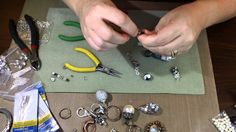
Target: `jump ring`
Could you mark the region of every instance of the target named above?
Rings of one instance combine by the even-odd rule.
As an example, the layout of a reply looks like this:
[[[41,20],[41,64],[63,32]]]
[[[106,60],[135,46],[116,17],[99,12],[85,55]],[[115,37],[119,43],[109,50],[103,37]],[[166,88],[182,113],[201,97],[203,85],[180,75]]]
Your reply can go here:
[[[72,113],[70,109],[68,108],[63,108],[59,113],[60,118],[65,119],[65,120],[70,118],[72,115]],[[67,114],[63,115],[64,111],[66,113]]]
[[[120,120],[121,118],[122,113],[120,108],[119,107],[114,105],[110,105],[109,107],[108,105],[107,112],[107,119],[112,122],[115,122]],[[109,115],[109,110],[112,110],[110,109],[115,109],[117,113],[117,117],[113,118],[112,119]]]

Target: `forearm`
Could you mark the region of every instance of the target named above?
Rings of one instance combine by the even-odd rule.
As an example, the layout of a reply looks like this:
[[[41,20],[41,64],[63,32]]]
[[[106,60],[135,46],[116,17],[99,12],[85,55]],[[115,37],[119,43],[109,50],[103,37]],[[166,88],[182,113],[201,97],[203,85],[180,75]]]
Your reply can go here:
[[[197,9],[200,13],[201,11],[202,18],[206,18],[202,20],[203,22],[203,27],[206,28],[212,25],[217,23],[222,22],[236,16],[236,0],[199,0],[195,2],[196,6],[196,11]]]

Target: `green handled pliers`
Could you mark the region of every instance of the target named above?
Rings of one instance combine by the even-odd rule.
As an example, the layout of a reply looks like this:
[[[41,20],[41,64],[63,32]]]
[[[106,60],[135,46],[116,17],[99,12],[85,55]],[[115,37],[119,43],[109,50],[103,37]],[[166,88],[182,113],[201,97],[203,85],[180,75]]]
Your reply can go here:
[[[63,40],[66,41],[78,41],[85,40],[84,36],[83,35],[73,36],[68,36],[60,34],[58,37]],[[76,27],[80,29],[80,23],[75,21],[64,21],[64,23],[63,24],[67,26],[69,26]]]

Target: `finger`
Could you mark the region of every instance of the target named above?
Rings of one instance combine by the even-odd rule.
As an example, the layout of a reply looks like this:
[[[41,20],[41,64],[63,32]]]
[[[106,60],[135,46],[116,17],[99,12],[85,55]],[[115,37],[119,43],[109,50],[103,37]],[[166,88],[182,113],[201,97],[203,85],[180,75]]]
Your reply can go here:
[[[164,55],[171,56],[171,52],[177,50],[179,54],[180,52],[181,54],[182,49],[183,45],[182,47],[183,39],[180,37],[174,41],[171,41],[173,42],[166,44],[168,45],[153,47],[147,47],[143,46],[146,48],[155,53],[157,53],[161,55]]]
[[[167,27],[161,28],[163,29],[159,31],[154,34],[148,35],[145,34],[138,37],[139,41],[140,41],[145,45],[149,47],[163,46],[171,42],[176,39],[181,35],[180,33],[175,26],[172,25],[174,24],[170,24],[166,26]]]
[[[89,29],[88,28],[88,32],[90,37],[93,41],[96,46],[101,48],[101,50],[104,46],[104,40],[103,42],[102,38],[99,38],[101,37],[97,35],[93,30]]]
[[[127,15],[118,9],[114,7],[108,6],[108,7],[103,10],[102,10],[101,14],[104,14],[101,16],[106,16],[103,18],[115,24],[121,28],[124,32],[134,37],[136,36],[138,32],[138,28],[137,27]]]
[[[96,32],[97,35],[105,41],[116,44],[122,44],[128,41],[129,40],[129,36],[126,34],[119,33],[115,31],[110,27],[107,25],[102,21],[98,21],[98,23],[96,23],[100,26],[98,27],[92,27],[92,29],[95,33]]]
[[[98,51],[103,51],[103,49],[102,49],[96,45],[94,41],[89,37],[87,37],[87,41],[90,46],[94,49]]]

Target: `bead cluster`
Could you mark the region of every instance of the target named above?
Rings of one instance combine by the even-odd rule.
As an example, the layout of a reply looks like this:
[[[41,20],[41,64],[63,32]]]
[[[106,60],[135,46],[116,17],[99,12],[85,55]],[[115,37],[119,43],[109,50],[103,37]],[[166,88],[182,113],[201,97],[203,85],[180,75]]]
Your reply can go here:
[[[215,117],[211,119],[212,122],[218,130],[218,131],[223,132],[236,132],[236,128],[233,127],[230,121],[230,119],[226,113],[224,112],[219,113],[216,117]]]

